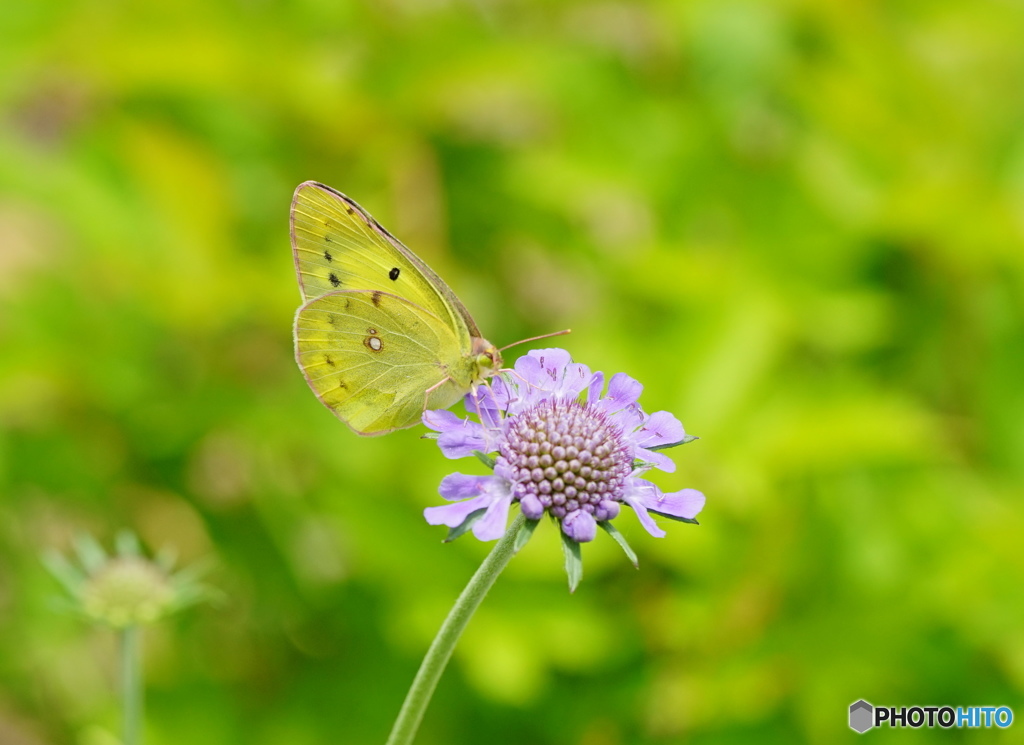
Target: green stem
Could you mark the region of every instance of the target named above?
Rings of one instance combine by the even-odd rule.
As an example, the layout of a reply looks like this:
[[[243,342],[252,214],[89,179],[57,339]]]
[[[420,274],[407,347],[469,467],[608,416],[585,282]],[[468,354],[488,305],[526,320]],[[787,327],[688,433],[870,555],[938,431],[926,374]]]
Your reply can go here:
[[[131,624],[120,631],[121,652],[121,686],[123,713],[123,745],[142,745],[141,729],[143,706],[143,694],[141,670],[141,627]]]
[[[514,554],[516,536],[526,519],[520,514],[481,565],[457,600],[427,652],[407,695],[386,745],[411,745],[432,695],[458,640],[466,625],[492,585]]]

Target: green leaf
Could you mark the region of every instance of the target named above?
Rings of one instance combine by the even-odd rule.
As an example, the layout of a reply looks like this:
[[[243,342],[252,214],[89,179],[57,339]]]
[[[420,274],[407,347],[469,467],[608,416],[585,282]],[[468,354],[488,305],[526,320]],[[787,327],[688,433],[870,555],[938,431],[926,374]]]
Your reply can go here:
[[[490,469],[493,471],[496,464],[496,461],[488,455],[482,452],[474,449],[473,454]]]
[[[610,521],[601,521],[597,524],[603,529],[620,545],[635,568],[639,568],[638,558],[621,533],[612,525]]]
[[[645,450],[656,451],[663,450],[683,445],[701,438],[691,435],[686,435],[683,439],[678,442],[648,447]]]
[[[540,520],[533,520],[527,519],[520,529],[516,537],[514,548],[514,553],[518,553],[526,544],[530,539]]]
[[[687,518],[669,514],[648,508],[648,511],[658,515],[675,521],[692,524],[699,525],[699,522],[694,518]]]
[[[460,525],[454,528],[450,528],[449,532],[443,542],[446,543],[453,541],[469,531],[476,522],[481,519],[486,512],[488,508],[481,508],[470,513]]]
[[[562,540],[562,545],[565,558],[565,568],[567,573],[570,592],[574,593],[582,579],[583,569],[580,544],[568,536],[560,529],[560,536]]]

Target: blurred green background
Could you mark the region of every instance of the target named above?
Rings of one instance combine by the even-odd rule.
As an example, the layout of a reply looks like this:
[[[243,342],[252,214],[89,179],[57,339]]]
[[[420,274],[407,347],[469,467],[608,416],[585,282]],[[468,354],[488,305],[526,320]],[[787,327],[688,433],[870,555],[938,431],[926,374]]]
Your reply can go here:
[[[671,409],[701,441],[675,452],[679,472],[657,477],[662,488],[698,487],[709,496],[699,527],[671,524],[666,539],[649,538],[631,515],[619,522],[642,559],[637,573],[605,535],[586,547],[583,587],[569,596],[555,533],[548,525],[512,564],[470,626],[426,718],[418,743],[614,744],[829,743],[856,739],[846,724],[848,704],[862,697],[877,704],[1009,705],[1024,717],[1024,95],[1024,8],[1015,2],[648,2],[225,0],[106,1],[17,0],[0,4],[0,735],[3,745],[94,744],[116,726],[114,637],[51,610],[58,587],[38,558],[85,529],[109,544],[119,527],[136,529],[149,546],[176,545],[186,561],[212,556],[225,603],[191,610],[147,633],[148,745],[381,743],[436,626],[488,548],[468,537],[450,546],[421,518],[444,474],[483,466],[445,461],[419,428],[372,440],[356,437],[315,400],[291,358],[291,321],[298,299],[286,227],[292,189],[316,178],[354,197],[446,278],[496,344],[572,326],[560,344],[594,369],[628,372],[644,382],[646,410]],[[1005,731],[871,732],[877,742],[1012,742],[1024,724]]]

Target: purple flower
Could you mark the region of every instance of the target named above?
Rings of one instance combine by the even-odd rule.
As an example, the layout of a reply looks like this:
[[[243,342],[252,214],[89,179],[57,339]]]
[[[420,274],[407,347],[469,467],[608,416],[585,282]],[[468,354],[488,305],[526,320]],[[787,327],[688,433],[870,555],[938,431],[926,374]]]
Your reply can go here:
[[[593,540],[600,524],[632,554],[611,525],[624,503],[634,510],[646,530],[657,538],[665,535],[651,513],[691,523],[706,502],[703,494],[691,488],[667,494],[640,476],[653,468],[674,472],[675,463],[657,450],[690,441],[678,419],[666,411],[646,415],[637,403],[643,385],[622,372],[611,377],[603,397],[604,376],[572,361],[565,349],[536,350],[518,359],[513,370],[466,396],[466,408],[479,417],[479,422],[444,411],[425,411],[423,422],[438,433],[437,441],[446,458],[493,453],[493,475],[477,476],[455,473],[444,478],[438,492],[453,503],[424,510],[428,523],[464,530],[471,519],[471,530],[479,540],[495,540],[504,533],[511,504],[517,501],[526,519],[539,520],[545,513],[559,521],[563,535],[576,544]]]

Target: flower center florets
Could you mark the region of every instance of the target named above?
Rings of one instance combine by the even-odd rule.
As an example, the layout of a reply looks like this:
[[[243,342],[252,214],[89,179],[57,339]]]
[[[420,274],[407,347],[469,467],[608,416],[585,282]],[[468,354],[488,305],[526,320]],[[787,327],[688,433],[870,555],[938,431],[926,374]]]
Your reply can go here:
[[[174,591],[165,574],[150,562],[134,557],[120,557],[111,560],[91,577],[84,589],[82,600],[83,608],[88,615],[119,627],[153,621],[167,610],[174,598]]]
[[[538,520],[545,511],[563,520],[578,510],[590,513],[598,521],[610,520],[618,515],[625,482],[632,470],[632,453],[624,441],[621,429],[612,423],[602,411],[575,401],[557,401],[547,400],[508,420],[505,440],[499,447],[498,463],[508,469],[515,493],[525,517]]]

